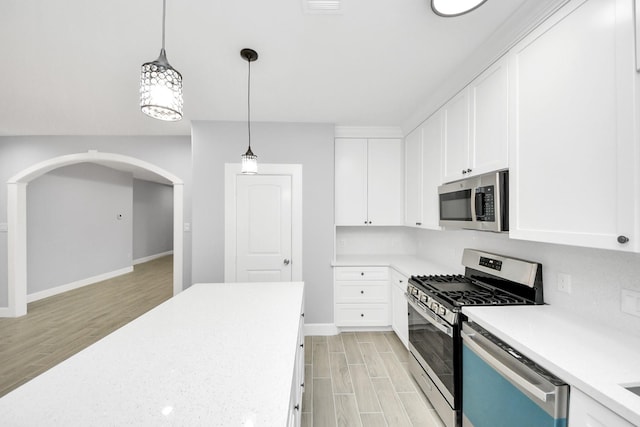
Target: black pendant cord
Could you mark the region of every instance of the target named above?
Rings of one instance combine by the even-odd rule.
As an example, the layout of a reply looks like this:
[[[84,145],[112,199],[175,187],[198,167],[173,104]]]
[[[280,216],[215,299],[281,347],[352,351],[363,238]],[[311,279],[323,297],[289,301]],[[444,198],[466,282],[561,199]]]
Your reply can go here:
[[[251,135],[250,114],[250,90],[251,84],[250,86],[251,76],[251,61],[252,60],[248,59],[248,102],[247,100],[248,112],[247,116],[248,118],[247,122],[248,130],[248,148],[250,152],[251,150]]]

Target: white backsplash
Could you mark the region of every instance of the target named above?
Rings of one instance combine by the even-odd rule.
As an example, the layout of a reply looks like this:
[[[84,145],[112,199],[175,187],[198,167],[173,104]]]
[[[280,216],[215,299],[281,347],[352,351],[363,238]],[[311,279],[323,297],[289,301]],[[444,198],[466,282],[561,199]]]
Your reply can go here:
[[[461,261],[463,249],[467,247],[543,263],[544,299],[546,303],[560,307],[580,316],[610,325],[616,329],[628,331],[640,336],[640,317],[621,312],[621,293],[623,289],[640,291],[640,255],[616,251],[602,250],[508,239],[508,233],[494,233],[463,230],[459,231],[436,231],[412,229],[417,242],[416,256],[452,267],[452,272],[462,272]],[[571,276],[571,294],[559,292],[557,279],[560,272]]]
[[[379,227],[375,226],[363,227],[359,226],[351,227],[338,226],[336,230],[336,255],[356,255],[365,254],[378,255],[383,254],[406,255],[415,255],[417,248],[417,236],[413,230],[403,227]]]

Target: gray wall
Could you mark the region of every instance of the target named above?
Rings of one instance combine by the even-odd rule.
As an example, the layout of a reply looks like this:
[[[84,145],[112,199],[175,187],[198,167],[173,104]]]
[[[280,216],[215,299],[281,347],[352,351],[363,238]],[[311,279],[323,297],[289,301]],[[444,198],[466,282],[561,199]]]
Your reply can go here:
[[[36,179],[29,184],[27,195],[27,224],[28,280],[27,293],[30,294],[132,266],[132,174],[92,164],[79,164],[57,169]],[[118,213],[122,215],[122,219],[117,218]]]
[[[107,153],[117,153],[137,158],[156,165],[181,178],[184,182],[184,222],[191,222],[191,152],[190,137],[184,136],[21,136],[0,137],[0,223],[7,223],[7,187],[4,183],[15,174],[35,164],[61,155],[86,152],[93,149]],[[7,232],[0,232],[0,307],[7,307]],[[189,266],[191,262],[191,235],[187,231],[184,235],[184,279],[185,287],[192,283]]]
[[[150,256],[173,250],[173,187],[153,182],[136,179],[133,179],[133,261]]]
[[[618,330],[627,330],[636,334],[640,331],[640,318],[621,312],[621,289],[640,291],[640,254],[577,247],[509,239],[507,233],[494,233],[465,230],[457,231],[441,231],[415,230],[419,256],[449,266],[452,272],[464,273],[461,265],[462,249],[468,247],[530,260],[543,263],[544,298],[546,303],[559,307],[581,317],[587,318]],[[571,274],[572,290],[570,295],[557,290],[557,273]]]
[[[303,164],[303,277],[306,284],[306,308],[305,319],[307,323],[333,323],[333,292],[331,263],[333,255],[334,135],[334,125],[324,124],[252,123],[252,147],[260,163]],[[246,122],[192,122],[193,176],[193,245],[192,272],[193,282],[220,282],[224,280],[224,163],[238,163],[247,146],[247,133]]]

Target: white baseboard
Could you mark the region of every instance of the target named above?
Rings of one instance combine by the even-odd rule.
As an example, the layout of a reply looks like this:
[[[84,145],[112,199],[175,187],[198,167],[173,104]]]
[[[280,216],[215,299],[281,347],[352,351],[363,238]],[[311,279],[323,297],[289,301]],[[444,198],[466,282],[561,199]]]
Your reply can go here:
[[[340,332],[337,327],[333,323],[329,324],[306,324],[305,322],[304,329],[304,336],[327,336],[336,335]]]
[[[393,331],[392,326],[364,326],[360,327],[337,327],[338,332],[382,332]]]
[[[27,295],[27,303],[33,302],[45,298],[85,286],[132,272],[134,268],[131,266],[110,272],[105,273],[73,282],[30,294]]]
[[[12,313],[9,307],[0,307],[0,318],[11,317],[15,317],[11,315],[13,314]]]
[[[132,264],[135,265],[153,260],[159,258],[169,255],[173,255],[173,250],[169,250],[171,251],[168,251],[152,255],[140,258],[133,260]]]

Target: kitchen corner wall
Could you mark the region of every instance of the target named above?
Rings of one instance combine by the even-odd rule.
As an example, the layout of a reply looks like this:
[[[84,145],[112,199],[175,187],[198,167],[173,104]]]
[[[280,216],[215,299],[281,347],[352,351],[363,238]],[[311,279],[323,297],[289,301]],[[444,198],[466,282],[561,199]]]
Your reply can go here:
[[[415,230],[417,238],[417,256],[436,262],[450,268],[452,273],[463,273],[461,262],[463,249],[467,247],[543,263],[543,273],[544,297],[546,303],[559,307],[578,316],[607,325],[617,330],[640,333],[640,318],[621,312],[621,289],[628,289],[640,292],[640,254],[577,247],[509,239],[507,233],[492,233],[467,230],[446,231]],[[559,273],[571,274],[571,294],[559,292],[557,277]]]
[[[303,276],[306,300],[305,319],[306,323],[333,323],[333,280],[331,262],[333,257],[334,211],[334,128],[333,124],[252,123],[252,148],[258,157],[258,171],[261,163],[286,164],[302,164],[303,194]],[[192,125],[193,185],[192,273],[193,282],[224,282],[224,163],[238,163],[247,146],[247,128],[245,122],[228,122],[194,121]]]

